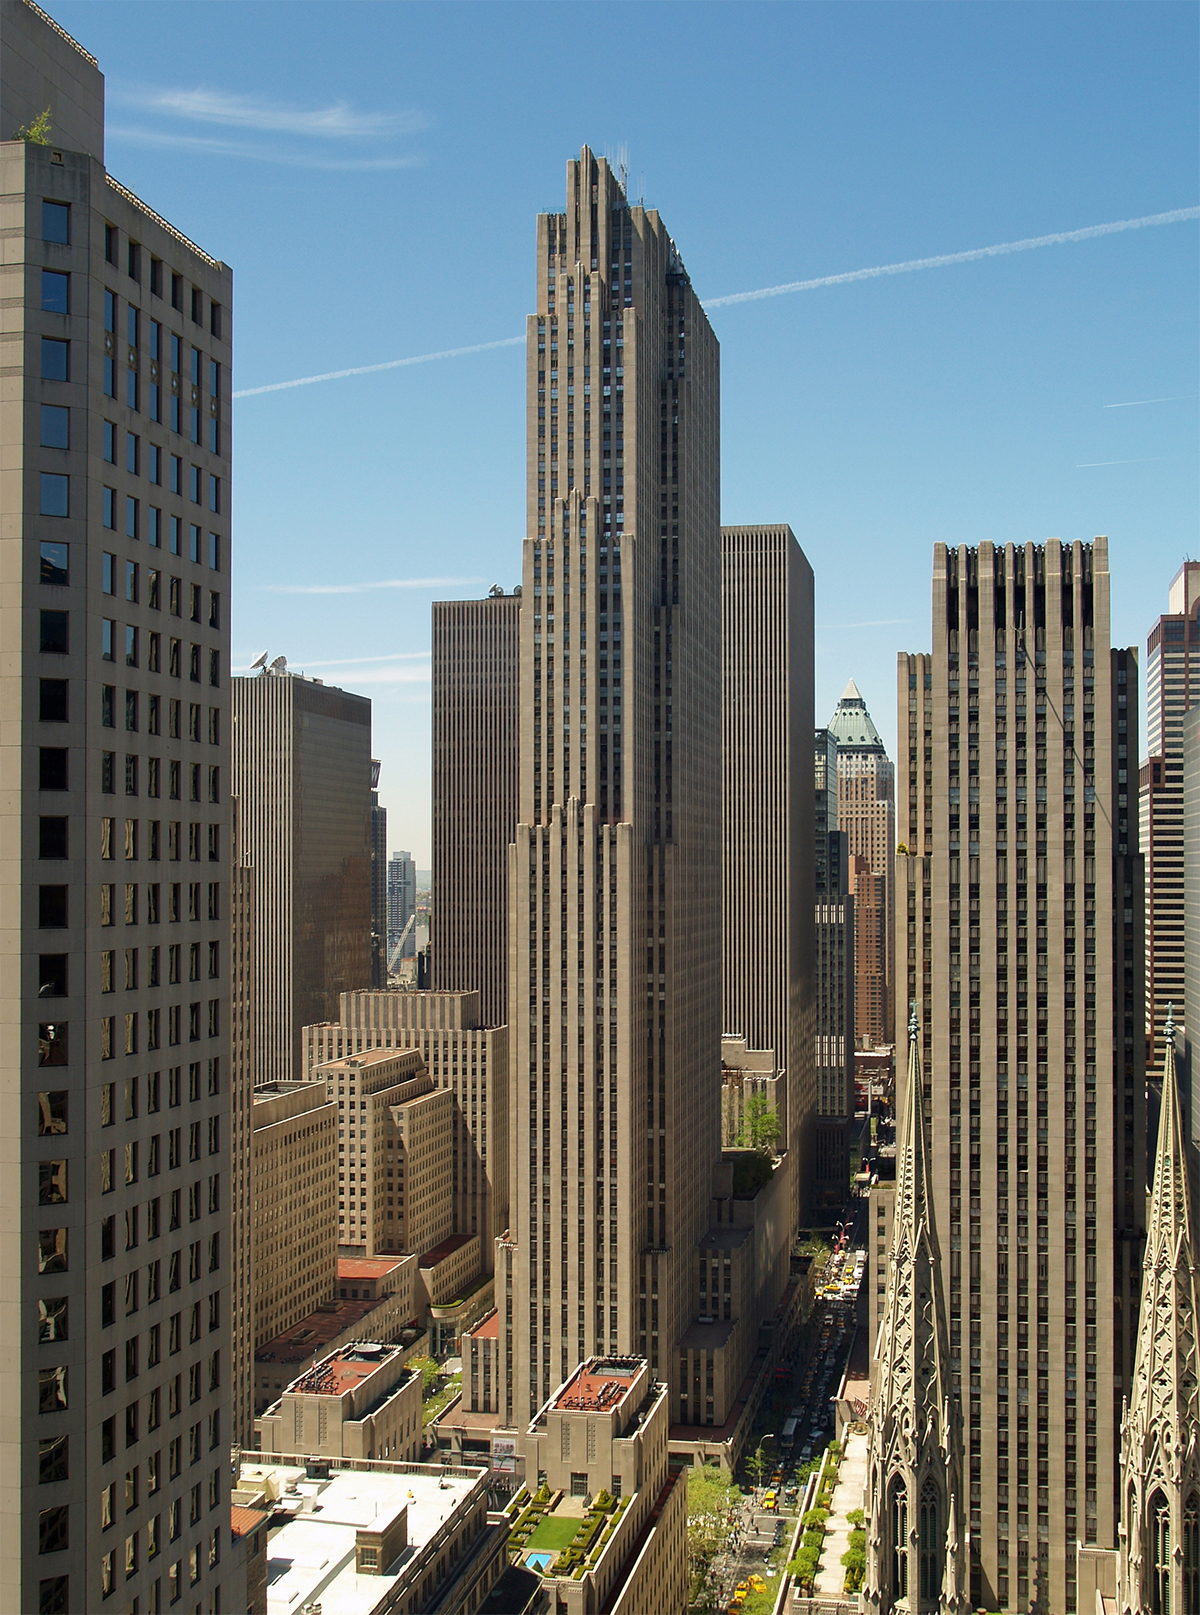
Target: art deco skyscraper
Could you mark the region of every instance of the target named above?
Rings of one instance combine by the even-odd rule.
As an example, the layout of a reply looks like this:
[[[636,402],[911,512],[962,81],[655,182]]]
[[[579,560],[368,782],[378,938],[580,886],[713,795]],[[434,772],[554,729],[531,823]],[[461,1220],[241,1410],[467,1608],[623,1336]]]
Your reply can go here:
[[[1076,1612],[1076,1544],[1103,1549],[1116,1546],[1118,1441],[1122,1399],[1130,1383],[1138,1288],[1138,1235],[1146,1214],[1141,961],[1142,874],[1127,774],[1136,751],[1137,651],[1110,649],[1107,540],[934,550],[933,655],[899,657],[898,736],[907,757],[896,950],[906,962],[907,996],[918,1003],[930,1117],[930,1157],[951,1361],[964,1416],[973,1607]]]
[[[1163,1032],[1169,1006],[1180,1012],[1185,1000],[1184,894],[1184,717],[1191,707],[1200,705],[1200,562],[1185,562],[1170,585],[1167,614],[1160,617],[1147,638],[1147,759],[1139,772],[1139,812],[1141,848],[1146,864],[1146,1026],[1155,1074],[1161,1074]]]
[[[232,273],[109,176],[104,165],[104,83],[96,61],[34,4],[0,6],[0,204],[5,370],[0,416],[4,479],[0,785],[2,1040],[0,1244],[0,1609],[60,1615],[111,1608],[165,1609],[175,1599],[245,1608],[240,1552],[230,1540],[228,808],[229,411]],[[49,145],[11,138],[48,107]]]
[[[894,1041],[895,979],[894,933],[895,769],[853,679],[843,693],[828,729],[838,742],[838,824],[846,833],[852,875],[848,883],[856,905],[856,1036],[866,1047]],[[873,881],[853,860],[866,859]]]
[[[370,986],[371,882],[371,704],[368,699],[286,671],[282,658],[256,676],[233,679],[233,789],[239,800],[240,853],[252,868],[250,932],[252,955],[250,976],[253,1074],[255,1085],[299,1077],[302,1026],[336,1018],[339,993]]]
[[[813,572],[789,526],[723,527],[722,552],[724,915],[723,1032],[744,1038],[749,1049],[770,1050],[781,1078],[780,1125],[791,1180],[790,1201],[795,1210],[812,1198],[816,1147],[817,1049],[813,871],[814,803],[810,762],[813,725]]]
[[[371,763],[370,841],[371,845],[370,879],[371,883],[371,926],[370,953],[371,987],[380,988],[387,986],[387,810],[379,803],[378,788],[381,763],[373,759]]]
[[[527,320],[528,516],[520,623],[520,812],[509,870],[512,1178],[510,1239],[498,1251],[503,1421],[525,1423],[581,1360],[593,1354],[642,1354],[668,1383],[678,1379],[675,1348],[694,1312],[692,1272],[696,1244],[705,1231],[720,1144],[721,618],[718,347],[677,250],[656,212],[630,205],[609,165],[586,149],[568,165],[566,210],[538,217],[537,313]]]
[[[433,901],[432,977],[436,988],[453,992],[478,992],[483,1026],[506,1025],[508,977],[508,851],[516,832],[518,779],[518,628],[521,604],[520,591],[507,595],[497,585],[486,599],[434,602],[432,647],[433,813]]]

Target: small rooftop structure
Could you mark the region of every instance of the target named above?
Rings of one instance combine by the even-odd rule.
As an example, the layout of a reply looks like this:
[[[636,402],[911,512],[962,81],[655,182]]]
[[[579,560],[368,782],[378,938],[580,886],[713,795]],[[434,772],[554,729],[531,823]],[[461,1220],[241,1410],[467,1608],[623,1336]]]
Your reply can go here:
[[[361,1342],[345,1347],[317,1363],[296,1379],[288,1388],[289,1392],[299,1394],[341,1396],[357,1387],[397,1355],[399,1348],[384,1343]]]
[[[644,1363],[640,1358],[592,1359],[580,1366],[559,1392],[553,1406],[560,1411],[609,1411],[619,1406],[637,1382]]]

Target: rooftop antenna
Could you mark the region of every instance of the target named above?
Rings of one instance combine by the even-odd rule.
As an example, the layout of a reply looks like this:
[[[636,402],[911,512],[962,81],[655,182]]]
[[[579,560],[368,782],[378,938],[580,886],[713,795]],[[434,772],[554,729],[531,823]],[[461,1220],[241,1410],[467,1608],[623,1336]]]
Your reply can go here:
[[[622,191],[627,193],[628,181],[628,145],[625,141],[617,147],[617,168]]]

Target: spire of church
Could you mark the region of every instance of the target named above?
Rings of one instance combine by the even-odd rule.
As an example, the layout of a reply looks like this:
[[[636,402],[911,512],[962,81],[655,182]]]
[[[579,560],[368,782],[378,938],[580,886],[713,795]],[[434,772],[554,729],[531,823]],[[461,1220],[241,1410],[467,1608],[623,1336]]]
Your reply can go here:
[[[1145,1255],[1131,1398],[1122,1425],[1119,1609],[1126,1615],[1200,1609],[1200,1391],[1197,1334],[1198,1308],[1187,1141],[1176,1075],[1173,1010],[1169,1009],[1165,1030],[1163,1093]]]
[[[924,1107],[918,1024],[914,1005],[909,1027],[908,1079],[897,1151],[897,1171],[886,1299],[878,1345],[878,1379],[871,1413],[866,1494],[867,1563],[862,1596],[863,1609],[878,1615],[957,1615],[968,1607],[963,1503],[961,1418],[952,1380],[924,1138]]]

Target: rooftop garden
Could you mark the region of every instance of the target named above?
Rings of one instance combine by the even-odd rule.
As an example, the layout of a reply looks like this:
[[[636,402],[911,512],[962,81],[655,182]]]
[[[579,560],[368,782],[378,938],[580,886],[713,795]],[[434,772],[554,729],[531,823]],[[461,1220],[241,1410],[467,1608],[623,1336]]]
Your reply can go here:
[[[561,1492],[551,1494],[544,1484],[532,1498],[523,1487],[507,1510],[512,1526],[509,1545],[511,1562],[518,1563],[530,1552],[554,1552],[554,1558],[540,1567],[542,1575],[549,1578],[569,1576],[578,1579],[595,1566],[616,1529],[629,1499],[615,1499],[605,1489],[599,1492],[583,1516],[555,1514],[555,1509],[562,1496]]]

